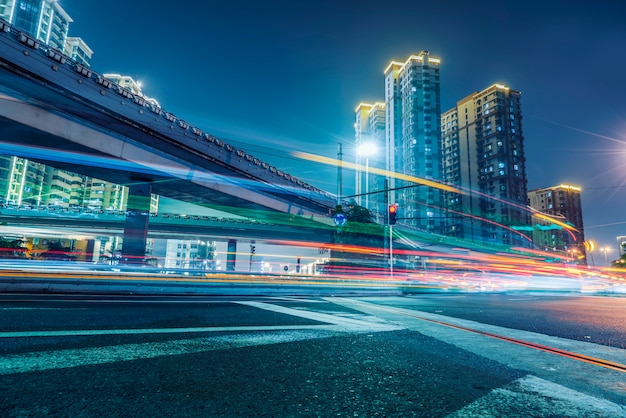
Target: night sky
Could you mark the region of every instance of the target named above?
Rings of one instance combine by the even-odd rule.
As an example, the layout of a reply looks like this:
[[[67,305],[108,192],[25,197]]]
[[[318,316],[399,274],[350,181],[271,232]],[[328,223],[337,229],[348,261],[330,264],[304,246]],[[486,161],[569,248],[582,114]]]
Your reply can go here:
[[[157,2],[145,0],[96,2],[61,0],[61,4],[73,19],[69,35],[82,37],[94,51],[92,67],[98,73],[113,72],[131,76],[142,82],[144,93],[157,99],[164,108],[198,128],[221,137],[284,170],[333,193],[337,191],[336,168],[310,165],[289,155],[291,151],[304,151],[336,158],[338,142],[343,145],[346,160],[354,161],[354,109],[360,101],[383,101],[383,70],[392,59],[404,61],[410,54],[424,50],[441,59],[442,112],[452,108],[457,101],[498,81],[522,92],[523,127],[529,190],[566,183],[581,186],[586,238],[613,249],[610,255],[617,257],[616,235],[626,235],[626,5],[621,1],[546,0],[540,1],[430,1],[400,0],[394,2],[325,0],[309,1],[242,0]],[[351,191],[353,174],[345,172],[345,195]],[[596,264],[603,264],[603,254],[595,253]]]

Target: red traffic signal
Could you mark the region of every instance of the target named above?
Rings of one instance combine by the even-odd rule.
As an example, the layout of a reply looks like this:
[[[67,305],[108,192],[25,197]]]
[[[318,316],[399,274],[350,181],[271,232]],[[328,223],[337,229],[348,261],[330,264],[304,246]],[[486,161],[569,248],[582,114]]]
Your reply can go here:
[[[388,225],[392,225],[396,224],[397,218],[397,212],[398,206],[397,204],[393,204],[388,207]]]

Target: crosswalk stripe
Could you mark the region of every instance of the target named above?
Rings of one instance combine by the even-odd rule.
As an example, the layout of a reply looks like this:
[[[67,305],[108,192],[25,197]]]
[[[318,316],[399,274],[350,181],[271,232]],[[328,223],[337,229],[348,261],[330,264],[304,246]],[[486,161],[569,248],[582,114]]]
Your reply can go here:
[[[402,327],[382,320],[374,316],[368,315],[360,315],[359,319],[349,318],[335,314],[331,314],[316,312],[305,310],[301,310],[260,302],[239,302],[240,304],[298,317],[314,320],[335,325],[340,327],[344,327],[351,331],[389,331],[402,329]]]
[[[528,375],[502,387],[494,389],[487,395],[478,399],[465,407],[447,416],[447,418],[462,418],[474,416],[485,418],[498,418],[506,416],[524,416],[597,417],[626,417],[626,409],[623,405],[619,405],[604,399],[593,397],[532,375]]]
[[[189,354],[225,349],[231,349],[252,346],[264,345],[330,337],[339,334],[330,330],[305,328],[300,330],[289,330],[280,333],[270,332],[221,336],[206,338],[184,339],[162,342],[93,347],[89,348],[60,350],[44,352],[34,352],[16,355],[6,355],[0,357],[0,375],[4,375],[83,366],[144,359],[166,356]]]

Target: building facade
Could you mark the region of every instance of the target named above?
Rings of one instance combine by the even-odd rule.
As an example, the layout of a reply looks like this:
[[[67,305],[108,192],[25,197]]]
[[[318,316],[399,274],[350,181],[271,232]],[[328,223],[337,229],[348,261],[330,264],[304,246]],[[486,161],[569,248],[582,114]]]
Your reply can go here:
[[[385,201],[384,193],[374,199],[375,209],[380,210],[381,200],[390,204],[398,204],[399,210],[398,221],[428,232],[439,233],[442,229],[442,215],[443,197],[439,189],[424,186],[415,181],[411,181],[411,177],[432,180],[442,180],[440,116],[441,111],[440,98],[440,88],[439,59],[431,57],[427,50],[409,57],[404,61],[391,61],[384,71],[385,99],[383,103],[363,104],[357,107],[355,128],[357,147],[369,141],[373,142],[377,149],[382,143],[381,131],[384,124],[384,145],[379,151],[381,155],[371,160],[377,165],[384,158],[386,174],[369,173],[365,178],[361,175],[357,175],[357,190],[364,191],[364,182],[377,188],[387,180],[388,197]],[[356,156],[359,167],[363,166],[363,156]]]
[[[64,48],[64,54],[68,56],[73,60],[87,67],[91,66],[91,61],[93,54],[93,52],[81,37],[67,37],[66,42]]]
[[[42,197],[46,166],[42,164],[30,161],[26,159],[13,156],[0,155],[0,203],[18,205],[22,204],[37,205],[41,202]]]
[[[569,229],[541,218],[533,217],[533,240],[536,246],[547,251],[554,251],[566,254],[569,259],[586,264],[586,253],[584,244],[585,240],[581,199],[581,188],[576,186],[563,184],[556,186],[532,190],[528,192],[529,203],[532,208],[541,213],[557,219],[560,224],[568,224],[575,229]]]
[[[495,84],[482,91],[474,93],[459,101],[455,107],[441,115],[441,128],[443,148],[443,168],[445,181],[464,189],[463,193],[446,193],[446,220],[445,234],[465,239],[512,245],[530,245],[531,239],[527,231],[530,221],[530,214],[527,208],[527,181],[525,165],[524,140],[522,129],[521,93],[501,84]]]
[[[0,17],[44,43],[60,51],[64,51],[70,23],[73,21],[60,5],[57,0],[0,0]]]
[[[387,162],[388,168],[392,173],[432,180],[442,180],[442,154],[440,124],[441,107],[440,100],[440,76],[439,71],[440,59],[431,57],[428,51],[423,51],[416,55],[412,55],[404,62],[392,61],[385,70],[385,99],[387,124],[386,131]],[[390,191],[390,204],[397,203],[399,207],[399,220],[424,231],[435,233],[442,233],[443,197],[439,189],[423,186],[417,183],[390,176],[389,183]]]
[[[160,106],[156,99],[148,97],[143,93],[140,82],[136,80],[129,76],[111,73],[107,73],[102,76],[116,84],[117,84],[121,87],[128,90],[144,99],[148,102],[156,106],[160,107]]]
[[[386,114],[385,104],[380,102],[372,104],[364,103],[359,104],[355,111],[356,115],[355,129],[356,149],[356,162],[358,166],[355,177],[356,181],[355,193],[357,197],[356,202],[371,211],[377,217],[383,216],[386,212],[386,203],[385,188],[386,176],[381,174],[386,167],[385,138]]]

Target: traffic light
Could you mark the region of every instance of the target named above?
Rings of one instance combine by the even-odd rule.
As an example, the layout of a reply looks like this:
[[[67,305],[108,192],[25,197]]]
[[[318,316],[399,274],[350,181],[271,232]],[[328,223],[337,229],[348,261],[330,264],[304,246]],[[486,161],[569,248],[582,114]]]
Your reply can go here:
[[[250,245],[250,252],[251,256],[256,254],[256,249],[255,245]]]
[[[398,206],[397,204],[393,204],[388,207],[388,224],[391,225],[395,225],[397,220],[397,212]]]

